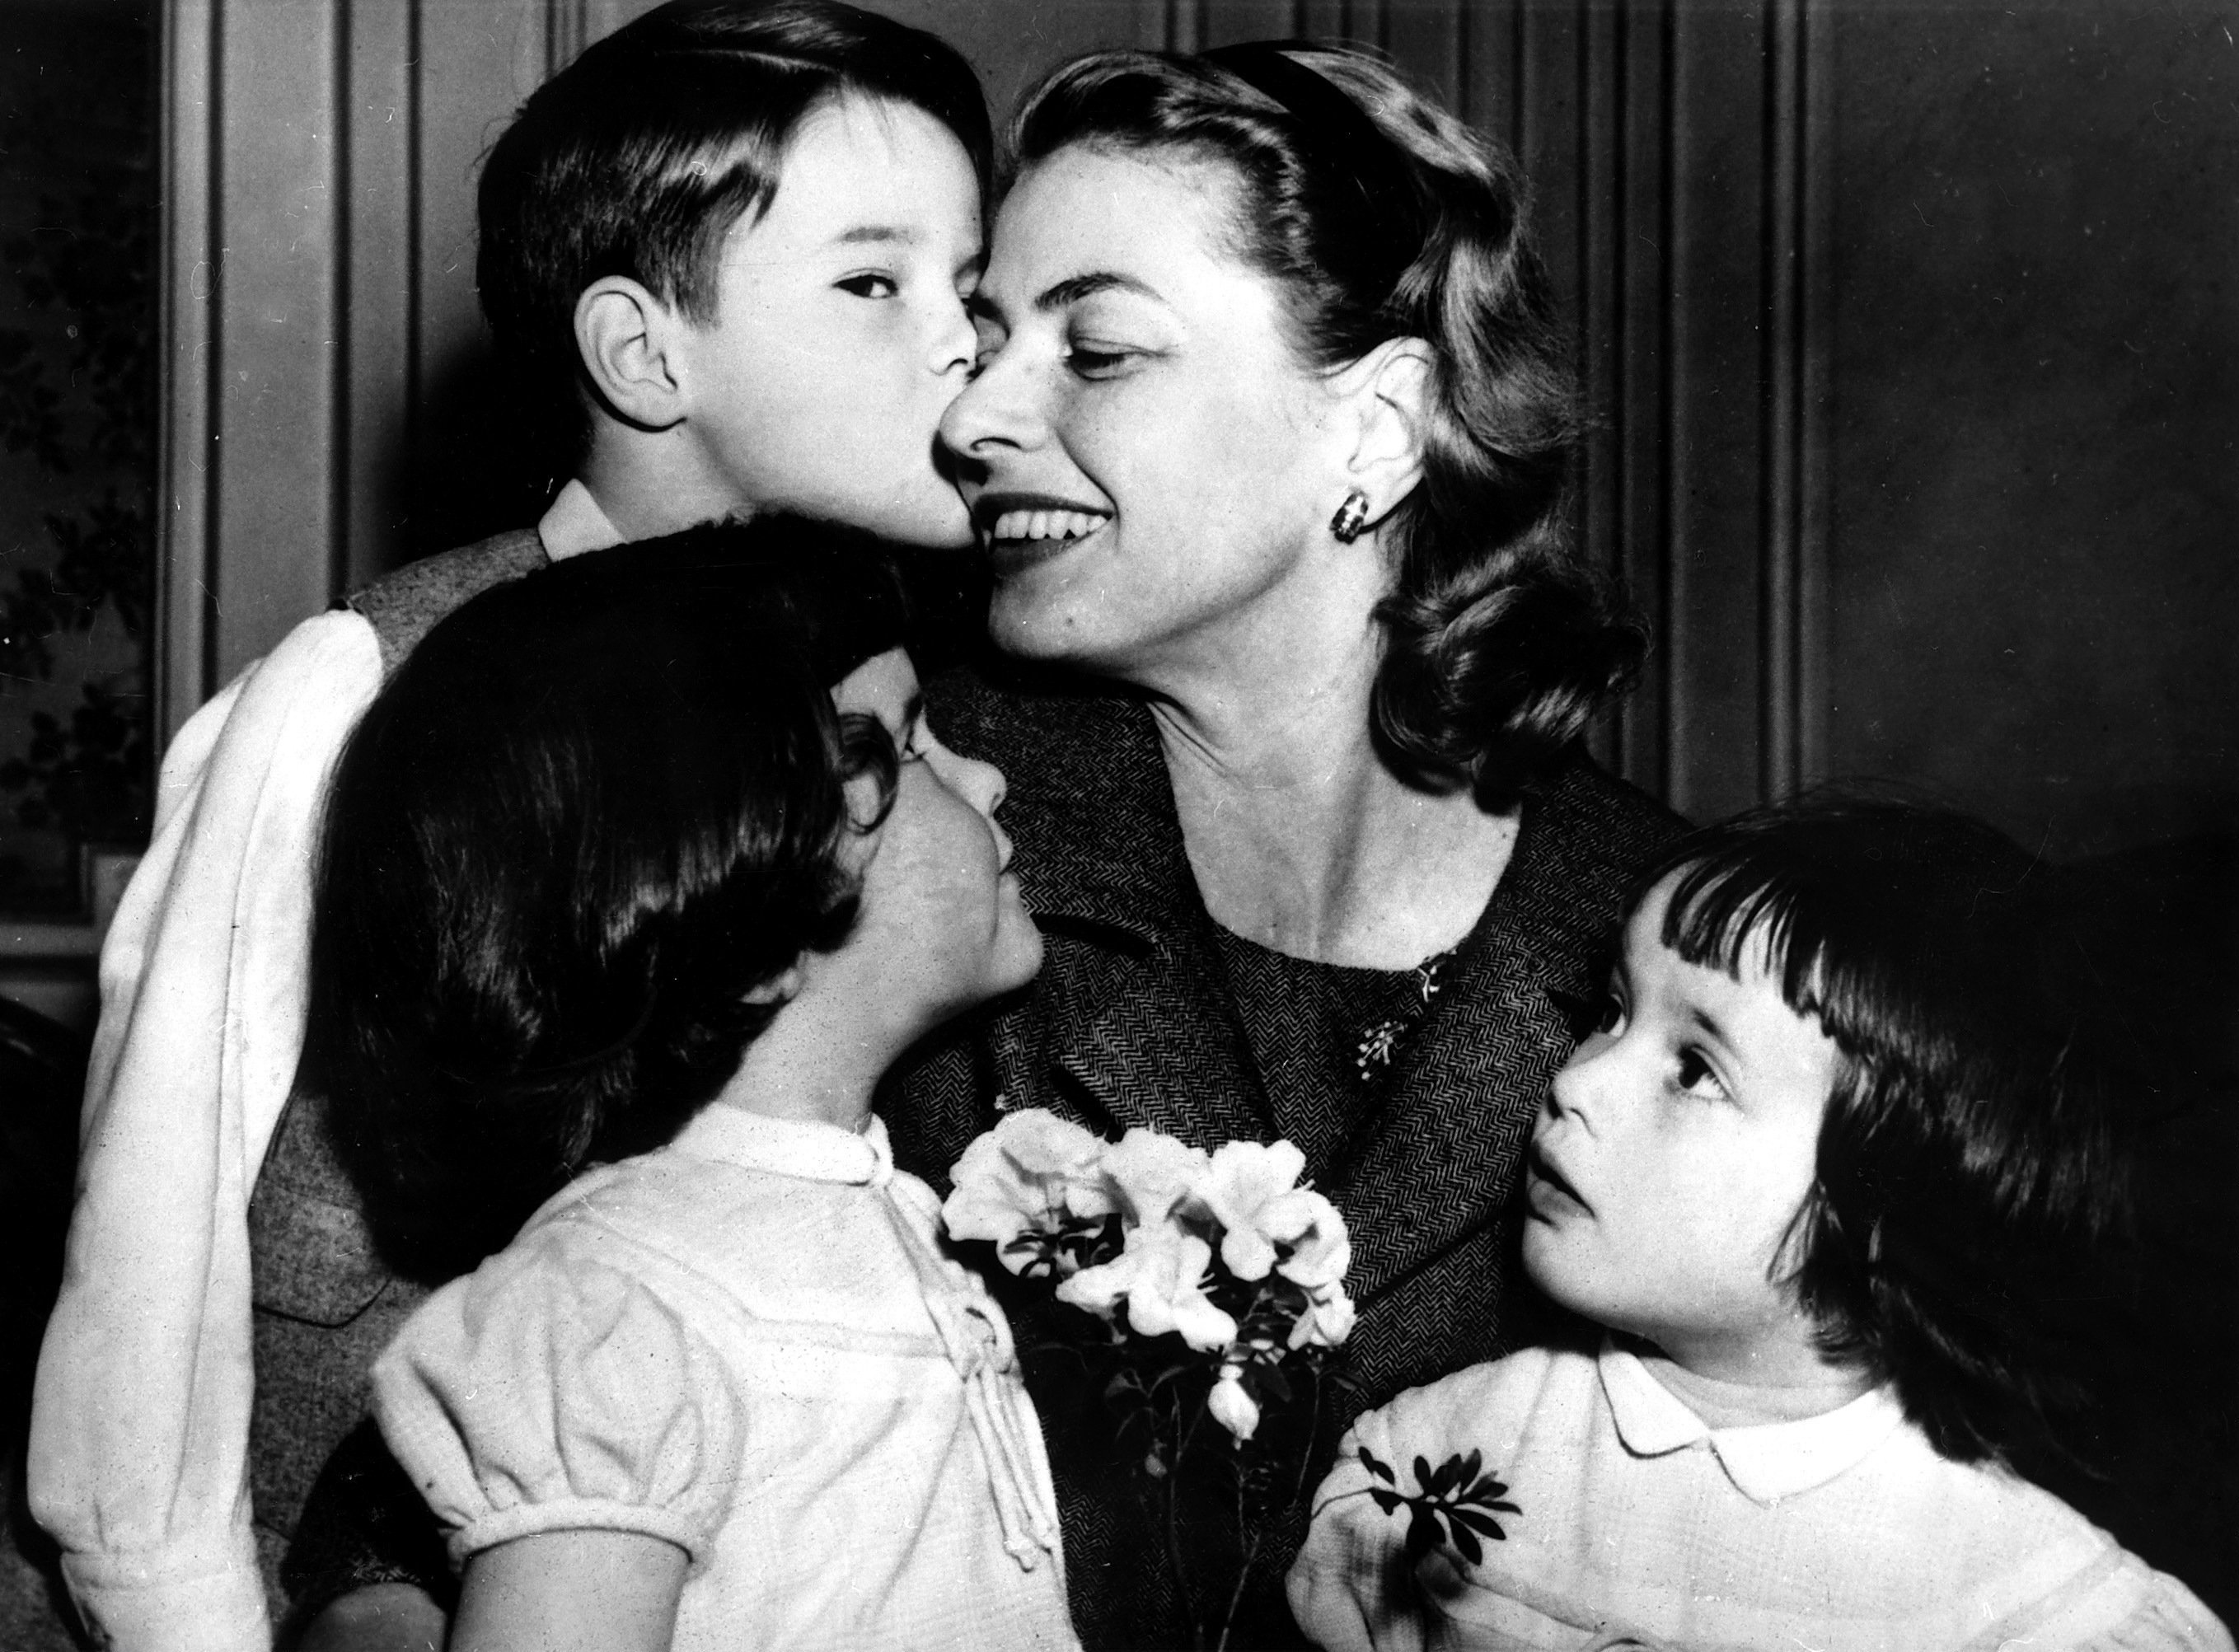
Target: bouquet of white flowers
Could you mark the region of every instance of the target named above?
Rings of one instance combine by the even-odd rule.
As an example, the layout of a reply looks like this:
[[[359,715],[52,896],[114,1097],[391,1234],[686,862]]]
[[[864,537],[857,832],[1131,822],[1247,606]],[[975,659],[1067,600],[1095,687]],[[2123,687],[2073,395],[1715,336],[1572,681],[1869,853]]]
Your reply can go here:
[[[1286,1432],[1287,1453],[1266,1446],[1261,1426],[1276,1410],[1317,1405],[1323,1362],[1352,1330],[1354,1308],[1342,1284],[1352,1251],[1343,1217],[1323,1195],[1298,1184],[1305,1157],[1292,1143],[1231,1142],[1209,1153],[1146,1128],[1111,1143],[1047,1111],[1014,1112],[971,1144],[956,1165],[942,1217],[952,1238],[990,1241],[1011,1273],[1053,1284],[1055,1299],[1086,1315],[1073,1321],[1085,1372],[1100,1385],[1118,1436],[1139,1437],[1139,1470],[1162,1504],[1167,1555],[1201,1644],[1224,1640],[1257,1542],[1251,1540],[1218,1623],[1199,1608],[1179,1529],[1181,1483],[1204,1418],[1226,1430],[1231,1448],[1219,1469],[1234,1493],[1240,1527],[1246,1502],[1295,1501],[1300,1495],[1313,1418]]]

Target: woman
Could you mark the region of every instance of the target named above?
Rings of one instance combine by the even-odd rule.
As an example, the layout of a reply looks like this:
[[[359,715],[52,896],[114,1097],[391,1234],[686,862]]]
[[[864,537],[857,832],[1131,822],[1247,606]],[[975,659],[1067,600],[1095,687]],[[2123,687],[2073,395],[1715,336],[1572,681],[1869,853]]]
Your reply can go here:
[[[886,1107],[903,1160],[937,1178],[1000,1109],[1044,1105],[1107,1133],[1146,1124],[1198,1142],[1287,1136],[1351,1224],[1360,1322],[1345,1351],[1349,1413],[1501,1346],[1502,1211],[1532,1111],[1570,1048],[1624,886],[1674,822],[1579,753],[1578,735],[1637,666],[1643,638],[1567,553],[1560,507],[1573,422],[1568,388],[1511,163],[1361,51],[1261,43],[1189,58],[1103,53],[1057,70],[1014,123],[1018,177],[1000,211],[981,289],[979,372],[942,422],[994,573],[990,634],[1008,655],[1124,691],[1111,698],[967,682],[935,703],[950,740],[1012,775],[1005,819],[1048,959],[1031,996],[970,1041],[930,1055]],[[1185,1642],[1187,1630],[1112,1476],[1080,1452],[1060,1463],[1079,1627],[1089,1645]],[[1277,1583],[1296,1536],[1266,1534],[1235,1644],[1287,1638]]]
[[[1513,164],[1363,52],[1259,44],[1190,58],[1102,53],[1065,66],[1033,96],[1013,128],[1020,174],[1000,214],[980,295],[980,371],[943,422],[994,571],[992,640],[1030,667],[1019,680],[951,679],[932,695],[945,740],[1011,777],[1002,818],[1046,952],[1032,992],[972,1034],[931,1047],[883,1103],[900,1163],[936,1181],[1001,1109],[1046,1105],[1107,1132],[1145,1123],[1206,1145],[1235,1137],[1290,1138],[1352,1227],[1360,1321],[1346,1349],[1344,1416],[1502,1347],[1504,1209],[1532,1111],[1575,1040],[1626,885],[1677,823],[1579,753],[1578,734],[1637,666],[1644,639],[1568,552],[1560,514],[1574,413]],[[1062,1422],[1053,1427],[1078,1628],[1088,1645],[1186,1645],[1182,1609],[1118,1487]],[[1293,1639],[1279,1585],[1299,1533],[1265,1535],[1234,1646]]]

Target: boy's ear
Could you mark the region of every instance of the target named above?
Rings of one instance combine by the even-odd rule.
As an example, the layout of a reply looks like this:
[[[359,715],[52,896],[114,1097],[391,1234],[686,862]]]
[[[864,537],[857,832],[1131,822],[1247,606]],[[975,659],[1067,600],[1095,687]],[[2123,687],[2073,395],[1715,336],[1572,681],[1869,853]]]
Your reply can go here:
[[[797,961],[774,976],[750,989],[745,996],[747,1003],[774,1007],[781,1006],[797,995],[802,985],[804,974],[801,964]]]
[[[594,391],[609,411],[639,428],[657,432],[676,424],[684,415],[681,385],[673,357],[682,322],[673,309],[634,279],[617,275],[602,278],[586,288],[578,299],[574,318],[579,355]]]

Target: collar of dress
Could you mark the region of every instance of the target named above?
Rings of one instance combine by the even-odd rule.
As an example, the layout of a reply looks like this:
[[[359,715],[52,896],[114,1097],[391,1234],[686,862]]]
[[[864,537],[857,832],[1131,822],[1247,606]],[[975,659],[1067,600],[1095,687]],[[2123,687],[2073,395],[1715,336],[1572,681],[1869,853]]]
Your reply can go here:
[[[1172,943],[1199,924],[1195,886],[1152,714],[1140,700],[1118,693],[1055,689],[1034,673],[996,683],[967,669],[945,675],[927,691],[935,708],[962,717],[964,727],[943,732],[960,750],[998,762],[1009,782],[1002,820],[1020,851],[1014,862],[1029,908],[1045,928],[1079,926],[1128,937],[1146,952]],[[1591,997],[1598,983],[1611,913],[1576,900],[1572,886],[1579,857],[1594,855],[1611,806],[1584,762],[1562,760],[1547,776],[1526,786],[1519,838],[1489,913],[1499,950],[1513,955],[1517,968],[1554,997]]]
[[[582,553],[609,548],[621,544],[623,539],[581,479],[571,479],[560,491],[537,525],[537,533],[548,556],[555,562]]]
[[[1885,1383],[1836,1410],[1796,1422],[1713,1430],[1660,1383],[1635,1356],[1605,1341],[1598,1360],[1600,1381],[1619,1437],[1628,1450],[1641,1457],[1659,1456],[1699,1445],[1711,1451],[1735,1487],[1756,1503],[1771,1504],[1829,1483],[1857,1464],[1903,1424],[1903,1412],[1892,1386]]]
[[[718,1101],[706,1106],[673,1138],[672,1148],[690,1156],[807,1180],[854,1185],[887,1187],[894,1174],[894,1164],[885,1123],[874,1115],[860,1133],[821,1122],[773,1118]]]

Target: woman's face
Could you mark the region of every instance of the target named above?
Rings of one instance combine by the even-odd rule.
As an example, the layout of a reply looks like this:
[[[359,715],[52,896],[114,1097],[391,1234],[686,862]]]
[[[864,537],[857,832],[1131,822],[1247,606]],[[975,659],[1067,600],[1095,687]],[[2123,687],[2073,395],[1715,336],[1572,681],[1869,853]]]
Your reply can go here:
[[[1234,258],[1223,243],[1232,187],[1219,168],[1179,157],[1146,158],[1076,145],[1029,167],[1003,205],[974,308],[980,332],[978,375],[942,420],[942,438],[959,457],[975,528],[993,558],[993,636],[1006,651],[1145,679],[1176,658],[1219,657],[1244,627],[1281,627],[1286,609],[1315,598],[1315,561],[1334,547],[1325,525],[1345,493],[1341,428],[1335,395],[1298,362],[1283,333],[1277,286]]]

